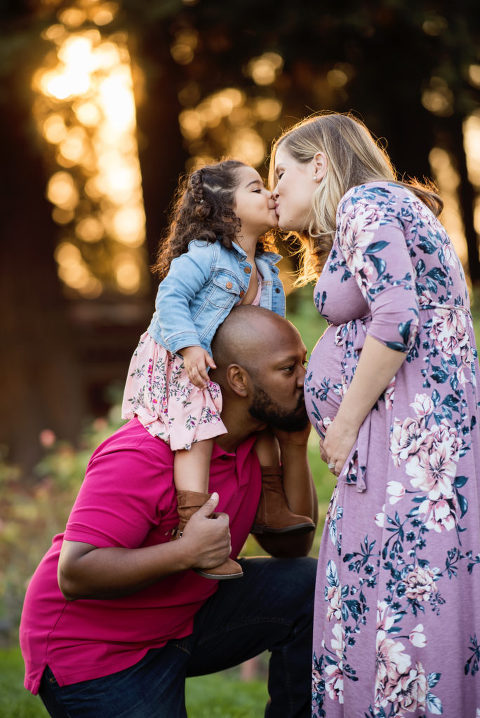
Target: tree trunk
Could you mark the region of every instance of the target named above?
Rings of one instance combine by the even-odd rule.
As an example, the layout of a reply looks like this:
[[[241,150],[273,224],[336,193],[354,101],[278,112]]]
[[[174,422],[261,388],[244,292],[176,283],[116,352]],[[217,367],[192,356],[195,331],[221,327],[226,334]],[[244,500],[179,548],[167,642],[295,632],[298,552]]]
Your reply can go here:
[[[470,279],[475,290],[480,288],[480,266],[478,237],[474,222],[475,200],[476,199],[475,190],[468,176],[467,159],[464,145],[463,124],[464,118],[459,113],[441,121],[442,131],[440,135],[442,144],[449,153],[459,176],[458,196],[459,202],[459,208],[463,224],[466,241]]]
[[[45,196],[46,177],[31,115],[32,97],[29,90],[32,67],[16,65],[15,71],[3,84],[0,117],[0,154],[2,158],[3,187],[0,196],[0,210],[3,236],[0,245],[0,297],[3,309],[0,315],[0,334],[2,338],[2,350],[0,354],[0,370],[3,381],[0,396],[0,442],[10,449],[9,458],[29,470],[40,455],[39,431],[46,428],[52,429],[58,436],[73,439],[79,430],[83,407],[79,383],[79,368],[75,356],[75,340],[66,317],[66,303],[61,293],[53,255],[56,231]]]

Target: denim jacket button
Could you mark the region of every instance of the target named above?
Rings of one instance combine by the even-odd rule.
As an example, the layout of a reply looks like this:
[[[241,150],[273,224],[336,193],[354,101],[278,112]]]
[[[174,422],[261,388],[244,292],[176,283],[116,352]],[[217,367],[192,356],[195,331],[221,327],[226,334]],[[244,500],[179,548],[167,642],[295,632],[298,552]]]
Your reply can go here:
[[[231,289],[233,285],[232,286],[232,282],[228,281],[225,286],[226,286],[227,289]]]
[[[242,298],[245,294],[245,293],[242,289],[239,294],[240,298]]]
[[[247,266],[244,268],[244,272],[247,274],[250,274],[251,272],[251,268]]]

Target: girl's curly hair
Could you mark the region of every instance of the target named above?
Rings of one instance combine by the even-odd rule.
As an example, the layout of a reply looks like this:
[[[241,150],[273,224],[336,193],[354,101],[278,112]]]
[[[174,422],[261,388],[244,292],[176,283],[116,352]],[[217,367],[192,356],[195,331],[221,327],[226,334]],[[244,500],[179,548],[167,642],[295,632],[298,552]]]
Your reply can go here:
[[[247,165],[237,160],[226,160],[213,165],[208,165],[194,171],[182,179],[177,190],[170,217],[169,227],[166,234],[160,242],[156,262],[151,269],[159,275],[161,281],[167,275],[172,260],[186,252],[190,241],[196,239],[212,242],[219,241],[230,250],[240,229],[241,223],[234,210],[235,202],[235,192],[239,183],[238,170]],[[257,245],[257,255],[269,250],[275,250],[273,239],[262,238]]]

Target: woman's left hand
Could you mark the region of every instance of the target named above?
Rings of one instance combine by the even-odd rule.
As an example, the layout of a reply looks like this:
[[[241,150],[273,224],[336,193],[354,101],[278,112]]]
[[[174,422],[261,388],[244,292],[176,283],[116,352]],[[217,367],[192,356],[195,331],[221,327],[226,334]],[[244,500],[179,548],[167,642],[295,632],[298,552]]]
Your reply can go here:
[[[321,444],[321,451],[322,457],[327,464],[330,471],[338,477],[343,467],[358,436],[358,430],[345,424],[337,418],[327,428],[324,440]]]

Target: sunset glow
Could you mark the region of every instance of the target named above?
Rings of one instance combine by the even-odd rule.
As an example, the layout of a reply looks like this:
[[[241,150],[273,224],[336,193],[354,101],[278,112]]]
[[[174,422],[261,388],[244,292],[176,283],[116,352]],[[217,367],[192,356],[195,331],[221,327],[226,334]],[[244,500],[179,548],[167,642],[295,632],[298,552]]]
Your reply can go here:
[[[132,73],[126,35],[118,32],[109,36],[106,27],[113,20],[118,9],[117,3],[92,0],[75,3],[58,13],[58,22],[43,33],[52,46],[33,79],[33,85],[38,94],[35,113],[40,132],[53,149],[52,173],[46,189],[47,198],[54,205],[52,216],[56,223],[63,227],[65,234],[56,251],[59,276],[68,287],[87,297],[94,297],[105,291],[113,290],[128,294],[136,294],[145,284],[146,273],[145,236],[145,217],[136,136],[136,118]],[[91,249],[85,253],[87,244]]]

